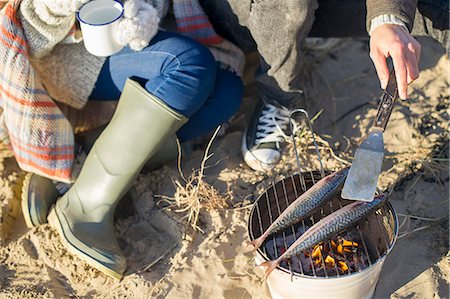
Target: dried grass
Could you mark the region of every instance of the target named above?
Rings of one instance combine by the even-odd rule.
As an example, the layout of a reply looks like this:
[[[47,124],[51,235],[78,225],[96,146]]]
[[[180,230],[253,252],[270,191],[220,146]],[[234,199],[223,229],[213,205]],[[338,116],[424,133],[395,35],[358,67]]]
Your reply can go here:
[[[400,174],[399,175],[396,180],[390,187],[389,194],[391,194],[394,190],[395,186],[412,172],[417,174],[414,182],[411,187],[412,190],[416,184],[422,177],[427,176],[427,177],[431,176],[441,187],[443,183],[441,180],[441,171],[448,171],[448,166],[449,160],[446,154],[448,151],[449,142],[444,137],[444,141],[439,140],[430,147],[421,147],[413,148],[413,150],[403,153],[398,153],[392,157],[396,161],[395,166],[390,169],[386,173],[392,172]],[[405,192],[404,198],[408,197],[408,192]]]
[[[312,132],[308,130],[303,130],[295,139],[295,144],[290,140],[289,156],[295,157],[294,145],[297,147],[300,163],[300,167],[302,171],[309,170],[320,170],[321,165],[316,150],[317,149],[320,155],[320,156],[324,170],[334,169],[333,168],[346,166],[351,164],[346,157],[341,157],[342,153],[337,155],[328,141],[318,134],[314,133],[316,143],[314,143]]]
[[[185,214],[181,219],[186,219],[189,225],[195,230],[204,232],[199,225],[199,219],[200,215],[204,210],[223,209],[228,207],[229,198],[221,194],[211,185],[204,181],[204,172],[206,168],[206,162],[214,155],[209,153],[211,146],[221,127],[218,127],[211,138],[206,148],[201,164],[200,169],[193,171],[186,179],[181,169],[181,148],[179,145],[178,169],[183,182],[176,180],[174,182],[176,189],[176,191],[173,197],[161,196],[163,202],[169,205],[165,208],[175,211],[173,212]]]

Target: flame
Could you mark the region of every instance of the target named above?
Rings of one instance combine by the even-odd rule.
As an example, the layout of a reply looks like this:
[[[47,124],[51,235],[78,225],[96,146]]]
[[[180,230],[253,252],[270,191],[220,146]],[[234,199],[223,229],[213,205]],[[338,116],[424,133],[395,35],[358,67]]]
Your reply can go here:
[[[330,264],[332,265],[330,266],[334,266],[335,264],[335,259],[333,258],[329,255],[328,254],[325,260],[325,263]]]
[[[316,258],[321,259],[322,255],[322,246],[319,244],[315,246],[313,252],[311,256],[312,258]]]
[[[338,261],[338,265],[341,270],[345,272],[346,271],[348,271],[348,267],[346,263],[342,261]]]
[[[345,238],[342,238],[343,242],[342,240],[342,245],[345,247],[349,247],[349,246],[353,247],[357,247],[359,245],[357,244],[359,243],[350,241],[343,239]]]
[[[346,261],[351,260],[347,254],[348,253],[355,253],[359,243],[347,240],[341,237],[338,238],[334,239],[327,243],[322,242],[314,246],[311,251],[307,255],[305,252],[305,257],[311,257],[313,261],[313,265],[319,269],[326,268],[332,268],[337,269],[343,272],[349,271],[350,266]]]

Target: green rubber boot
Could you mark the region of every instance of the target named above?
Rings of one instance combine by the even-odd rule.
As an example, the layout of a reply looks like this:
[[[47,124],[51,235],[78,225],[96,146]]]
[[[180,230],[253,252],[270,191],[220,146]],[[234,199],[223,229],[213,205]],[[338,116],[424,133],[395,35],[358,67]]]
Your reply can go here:
[[[26,176],[22,186],[21,201],[22,211],[27,227],[30,228],[36,227],[47,223],[47,218],[51,207],[61,195],[58,191],[53,181],[34,173],[28,173]],[[146,163],[143,168],[146,171],[152,171],[178,158],[178,148],[176,135],[173,135],[165,141]],[[77,136],[77,143],[81,145],[82,149],[87,153],[91,150],[95,142],[106,126],[103,126],[89,131]],[[184,145],[184,149],[188,146]]]
[[[166,139],[162,145],[159,148],[149,159],[144,165],[143,169],[147,171],[151,171],[160,167],[169,162],[177,159],[178,155],[178,151],[177,138],[175,134],[174,135]],[[85,151],[89,152],[96,140],[100,135],[103,130],[104,130],[105,126],[102,126],[77,136],[77,141]]]
[[[32,228],[43,224],[47,222],[47,217],[50,209],[60,195],[52,180],[33,173],[28,173],[26,176],[22,186],[21,201],[22,213],[27,227]]]
[[[113,118],[99,137],[88,155],[81,171],[74,184],[68,192],[57,201],[49,216],[49,223],[57,229],[63,241],[70,251],[97,269],[117,279],[121,279],[126,268],[126,261],[115,237],[113,222],[114,210],[119,200],[129,188],[145,163],[165,140],[174,134],[187,120],[184,116],[173,110],[160,100],[149,93],[136,82],[129,79],[126,83]]]

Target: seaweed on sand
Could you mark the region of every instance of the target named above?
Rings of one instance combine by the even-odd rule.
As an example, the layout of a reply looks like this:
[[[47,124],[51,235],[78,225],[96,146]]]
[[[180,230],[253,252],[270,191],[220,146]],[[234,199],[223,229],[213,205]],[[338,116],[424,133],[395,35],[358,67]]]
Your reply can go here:
[[[204,180],[204,175],[207,160],[213,156],[213,153],[209,153],[211,146],[221,127],[218,127],[212,136],[205,150],[201,164],[199,169],[195,170],[186,178],[181,169],[181,148],[179,144],[178,168],[182,181],[176,180],[174,182],[176,189],[173,197],[165,196],[159,196],[163,199],[161,201],[167,204],[167,209],[171,209],[175,212],[185,214],[181,219],[186,219],[188,224],[195,230],[204,232],[199,225],[199,217],[203,210],[223,209],[228,207],[228,196],[225,196],[219,193],[219,191]]]

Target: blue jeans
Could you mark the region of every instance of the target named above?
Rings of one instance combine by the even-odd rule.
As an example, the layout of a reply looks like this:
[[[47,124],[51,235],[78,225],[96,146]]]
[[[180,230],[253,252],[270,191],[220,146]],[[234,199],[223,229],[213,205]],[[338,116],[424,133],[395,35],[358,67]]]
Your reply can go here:
[[[118,100],[125,84],[126,79],[130,77],[139,82],[152,94],[162,100],[170,107],[186,116],[190,120],[176,133],[182,142],[192,139],[210,131],[230,118],[239,108],[243,92],[243,84],[241,79],[233,73],[219,68],[212,55],[206,47],[191,39],[174,33],[159,31],[146,48],[140,52],[136,52],[126,47],[120,52],[108,58],[103,66],[89,100],[97,101],[104,100]]]

